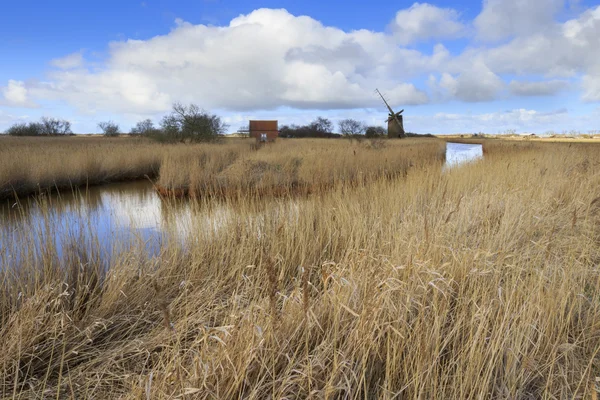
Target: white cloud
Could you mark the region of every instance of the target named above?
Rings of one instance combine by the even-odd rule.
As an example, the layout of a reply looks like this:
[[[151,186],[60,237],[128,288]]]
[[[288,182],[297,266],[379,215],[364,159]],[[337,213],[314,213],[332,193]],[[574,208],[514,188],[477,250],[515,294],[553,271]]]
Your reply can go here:
[[[511,93],[520,96],[552,96],[567,88],[569,85],[569,81],[560,80],[556,80],[533,82],[512,80],[509,86]]]
[[[535,33],[542,33],[547,29],[555,24],[554,18],[557,13],[564,8],[564,0],[484,0],[482,12],[474,19],[474,24],[477,30],[479,39],[494,41],[503,39],[514,36],[526,36]]]
[[[600,46],[600,5],[596,8],[582,13],[578,18],[570,20],[561,25],[556,24],[552,30],[523,37],[518,37],[503,45],[486,49],[469,50],[471,53],[475,52],[483,57],[488,65],[498,73],[521,74],[542,74],[548,76],[574,76],[588,69],[600,64],[600,59],[597,55],[597,50]]]
[[[582,87],[583,89],[582,100],[586,102],[600,102],[600,66],[598,66],[595,71],[590,71],[590,73],[582,77]]]
[[[294,16],[284,10],[260,9],[232,20],[228,26],[219,27],[191,24],[180,21],[170,33],[147,40],[132,40],[110,43],[109,57],[104,67],[98,70],[77,69],[57,70],[51,73],[49,82],[31,87],[37,96],[57,100],[64,100],[86,112],[105,110],[132,113],[156,113],[168,110],[173,101],[196,102],[202,107],[235,110],[265,109],[287,106],[295,108],[353,108],[379,105],[373,93],[375,87],[385,89],[391,97],[404,104],[421,104],[428,101],[426,93],[407,81],[423,71],[436,70],[448,54],[443,46],[437,46],[431,55],[398,47],[391,35],[363,30],[348,32],[325,26],[308,16]],[[63,60],[54,64],[62,67],[78,65],[75,61],[67,63]]]
[[[600,65],[600,58],[597,54],[597,50],[600,46],[600,5],[595,8],[587,10],[577,17],[562,24],[555,24],[544,32],[522,37],[518,37],[505,44],[493,48],[470,49],[458,58],[464,62],[468,62],[468,58],[481,57],[490,68],[498,74],[537,75],[543,77],[564,77],[581,78],[582,100],[590,102],[600,101],[599,87]]]
[[[76,52],[63,57],[51,60],[50,64],[55,67],[61,69],[69,69],[78,68],[82,66],[84,61],[83,54],[80,52]]]
[[[518,132],[530,132],[543,133],[551,129],[558,131],[574,129],[579,129],[584,133],[589,127],[589,121],[594,118],[591,114],[579,118],[583,122],[579,125],[573,123],[566,108],[546,112],[521,108],[501,112],[481,113],[477,114],[467,113],[438,113],[431,117],[419,117],[405,118],[406,124],[412,124],[418,132],[446,133],[470,133],[474,132],[499,133],[514,129]]]
[[[455,98],[467,102],[480,102],[493,100],[498,97],[500,93],[504,88],[504,83],[482,60],[476,60],[469,66],[465,66],[460,74],[454,76],[449,73],[442,73],[438,82],[434,77],[430,77],[429,86],[443,98]]]
[[[9,80],[7,86],[0,88],[0,92],[3,98],[0,98],[0,105],[12,107],[37,107],[30,99],[28,90],[24,82],[15,80]]]
[[[456,10],[448,8],[440,8],[427,3],[414,3],[410,8],[398,11],[392,24],[391,28],[400,44],[406,45],[421,41],[427,41],[433,39],[442,39],[446,40],[456,38],[464,35],[466,28],[459,20],[459,14]]]
[[[156,116],[168,110],[174,101],[191,102],[224,114],[288,108],[298,110],[354,110],[382,106],[373,89],[380,88],[395,107],[456,100],[467,103],[488,102],[512,96],[553,96],[568,88],[578,91],[585,102],[600,102],[600,58],[596,55],[600,44],[600,7],[585,10],[573,19],[560,24],[555,19],[555,11],[563,6],[563,1],[485,0],[482,12],[473,23],[481,39],[508,39],[498,44],[485,44],[474,39],[461,51],[438,42],[429,50],[398,46],[433,40],[444,41],[465,35],[468,30],[458,11],[419,3],[398,12],[388,33],[365,30],[346,31],[325,25],[307,16],[295,16],[284,10],[262,9],[240,16],[223,26],[195,25],[179,20],[170,32],[145,40],[129,40],[109,43],[107,60],[88,70],[81,51],[52,61],[54,68],[43,80],[10,81],[0,91],[0,104],[22,107],[35,106],[33,100],[63,102],[76,108],[79,114],[142,116]],[[427,87],[422,80],[430,75]]]

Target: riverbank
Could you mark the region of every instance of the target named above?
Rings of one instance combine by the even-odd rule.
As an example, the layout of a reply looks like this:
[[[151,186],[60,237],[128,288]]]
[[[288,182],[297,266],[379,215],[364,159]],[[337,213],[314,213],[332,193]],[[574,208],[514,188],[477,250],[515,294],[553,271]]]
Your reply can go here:
[[[33,138],[0,137],[0,198],[22,197],[51,190],[71,190],[82,186],[157,177],[162,157],[167,152],[176,151],[176,147],[169,148],[142,138],[120,138],[114,139],[101,137],[91,138],[67,137]]]
[[[20,197],[57,190],[72,190],[81,187],[140,179],[157,180],[157,188],[164,195],[186,196],[238,195],[241,190],[268,195],[319,191],[343,181],[364,182],[385,174],[394,175],[405,173],[408,168],[443,159],[445,146],[443,141],[410,139],[406,141],[366,140],[360,143],[344,140],[288,139],[257,148],[252,139],[227,138],[218,143],[196,144],[160,144],[144,138],[67,137],[41,138],[22,138],[0,137],[0,199]]]
[[[50,243],[41,249],[26,238],[39,232],[24,227],[14,234],[22,238],[21,267],[2,272],[0,306],[1,397],[150,398],[385,397],[426,398],[591,398],[600,369],[600,272],[600,146],[559,144],[512,151],[495,151],[480,162],[443,171],[437,166],[414,168],[403,180],[378,179],[363,187],[347,188],[342,185],[320,196],[289,200],[245,198],[234,203],[216,227],[206,223],[207,201],[191,201],[199,210],[186,214],[190,235],[162,244],[157,256],[147,257],[136,248],[114,259],[106,273],[93,254],[75,244],[60,257]],[[13,255],[0,251],[0,260],[14,260]],[[177,203],[165,202],[163,208],[176,209]]]
[[[422,167],[432,164],[442,164],[445,159],[445,142],[436,139],[376,140],[365,140],[360,142],[343,140],[309,139],[284,139],[258,148],[211,145],[193,148],[165,158],[161,166],[160,175],[157,185],[164,193],[197,197],[237,197],[249,194],[262,197],[269,196],[279,197],[294,194],[322,193],[339,185],[358,186],[382,178],[391,179],[406,175],[409,169]]]

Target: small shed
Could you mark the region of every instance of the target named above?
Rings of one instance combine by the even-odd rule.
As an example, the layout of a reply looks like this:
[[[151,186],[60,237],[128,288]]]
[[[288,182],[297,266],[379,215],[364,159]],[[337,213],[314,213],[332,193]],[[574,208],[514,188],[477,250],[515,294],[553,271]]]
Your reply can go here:
[[[255,139],[260,142],[271,142],[275,141],[279,134],[278,125],[278,120],[249,120],[249,136]]]

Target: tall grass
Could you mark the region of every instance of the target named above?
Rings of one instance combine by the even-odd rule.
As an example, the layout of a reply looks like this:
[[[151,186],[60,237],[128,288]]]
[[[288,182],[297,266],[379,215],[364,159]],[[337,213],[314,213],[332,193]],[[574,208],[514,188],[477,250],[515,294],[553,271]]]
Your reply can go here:
[[[74,187],[155,176],[158,173],[161,157],[169,148],[142,138],[80,138],[76,137],[54,138],[24,138],[0,137],[0,198],[15,195],[22,196],[51,189],[69,189]]]
[[[219,230],[200,229],[210,200],[198,199],[190,224],[198,224],[183,248],[176,243],[165,244],[159,257],[150,259],[124,253],[104,275],[94,258],[74,251],[58,262],[49,246],[46,257],[32,257],[19,268],[2,272],[0,347],[2,397],[33,398],[433,398],[591,398],[600,365],[600,146],[533,146],[522,151],[491,151],[483,161],[442,172],[438,165],[423,165],[394,180],[383,177],[367,185],[347,187],[341,184],[321,196],[256,200],[252,195],[236,200]],[[24,254],[36,254],[24,241]]]
[[[173,191],[186,192],[194,196],[213,195],[231,195],[235,193],[286,194],[293,192],[316,193],[340,184],[349,185],[361,184],[382,177],[392,178],[405,175],[410,168],[443,161],[445,154],[445,145],[443,141],[410,139],[401,141],[374,140],[359,142],[319,139],[288,139],[256,148],[254,142],[239,142],[229,146],[209,145],[193,148],[186,152],[168,155],[163,162],[158,183],[160,187]]]
[[[159,144],[144,138],[24,138],[2,137],[0,141],[0,198],[27,195],[55,189],[70,189],[81,186],[160,176],[158,184],[168,192],[188,193],[196,196],[253,190],[286,193],[292,188],[303,187],[305,191],[316,191],[339,182],[351,182],[367,181],[384,174],[393,175],[404,173],[412,166],[425,164],[444,157],[444,142],[437,140],[416,140],[399,142],[378,140],[367,141],[360,145],[338,140],[282,140],[275,144],[258,149],[253,139],[226,139],[217,144]]]

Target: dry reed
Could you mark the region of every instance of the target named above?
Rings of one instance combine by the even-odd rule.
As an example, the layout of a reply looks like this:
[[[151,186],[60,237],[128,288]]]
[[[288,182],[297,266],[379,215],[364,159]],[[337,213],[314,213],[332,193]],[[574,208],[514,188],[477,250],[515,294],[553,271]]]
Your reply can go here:
[[[409,398],[469,399],[490,398],[594,398],[600,361],[600,147],[558,145],[529,147],[521,151],[503,148],[490,149],[485,160],[443,172],[435,162],[415,168],[394,180],[383,177],[367,185],[348,188],[340,185],[324,195],[297,199],[256,200],[252,195],[241,198],[219,231],[195,229],[183,249],[175,243],[166,244],[158,258],[146,259],[124,254],[103,276],[101,284],[91,285],[95,262],[81,257],[62,261],[48,248],[46,257],[34,257],[37,251],[24,242],[22,268],[3,272],[0,324],[1,397],[23,398],[70,397],[79,398]],[[169,319],[176,329],[164,330],[164,314],[156,307],[154,282],[160,282],[162,296],[171,300]],[[306,266],[319,266],[322,280],[314,280]],[[199,204],[191,222],[200,222],[205,204]],[[78,280],[67,280],[69,270],[81,270]],[[86,308],[75,306],[82,295],[89,296]]]
[[[195,197],[208,196],[244,196],[249,193],[255,195],[288,195],[294,193],[318,193],[341,184],[347,186],[362,184],[383,177],[390,179],[407,174],[408,169],[443,161],[445,154],[445,145],[443,141],[432,139],[409,139],[402,141],[374,141],[352,142],[345,140],[307,139],[287,139],[260,147],[255,151],[254,141],[238,141],[228,145],[208,145],[192,148],[188,152],[169,155],[162,163],[158,184],[166,193],[189,194]]]

